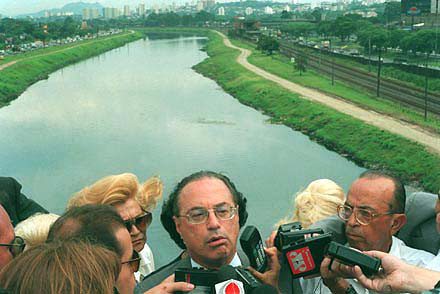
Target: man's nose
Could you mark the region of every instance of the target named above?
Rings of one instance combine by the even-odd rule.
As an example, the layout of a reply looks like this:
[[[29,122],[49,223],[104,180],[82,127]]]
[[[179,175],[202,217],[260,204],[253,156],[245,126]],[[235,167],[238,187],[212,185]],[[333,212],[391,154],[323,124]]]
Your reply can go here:
[[[358,221],[356,219],[354,211],[353,210],[353,214],[352,212],[348,220],[347,221],[347,225],[352,226],[352,227],[355,226],[359,225]]]
[[[208,229],[216,229],[220,227],[220,221],[213,211],[209,211],[207,222]]]
[[[134,224],[132,224],[131,227],[130,231],[130,235],[134,236],[135,235],[139,234],[140,232],[136,225]]]

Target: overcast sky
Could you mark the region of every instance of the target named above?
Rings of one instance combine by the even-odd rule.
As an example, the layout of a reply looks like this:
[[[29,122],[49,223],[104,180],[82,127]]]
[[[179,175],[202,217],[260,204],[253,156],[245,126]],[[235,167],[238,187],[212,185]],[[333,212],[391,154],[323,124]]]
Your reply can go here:
[[[46,9],[55,8],[60,8],[66,4],[74,2],[78,2],[81,0],[0,0],[0,13],[9,16],[13,16],[19,14],[31,13]],[[191,3],[191,2],[196,0],[97,0],[82,0],[82,2],[92,3],[99,2],[102,6],[117,7],[122,7],[125,5],[129,5],[135,7],[141,3],[145,3],[148,8],[155,4],[159,5],[159,8],[163,4],[171,4],[174,2],[177,4],[183,4],[187,2]],[[215,2],[231,2],[238,1],[240,0],[218,0]]]

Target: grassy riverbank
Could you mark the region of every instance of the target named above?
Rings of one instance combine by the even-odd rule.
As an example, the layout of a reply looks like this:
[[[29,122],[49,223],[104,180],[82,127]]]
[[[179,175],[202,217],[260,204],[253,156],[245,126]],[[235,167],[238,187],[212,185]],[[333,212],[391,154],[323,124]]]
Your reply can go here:
[[[142,38],[143,34],[136,32],[135,33],[127,32],[125,33],[91,41],[86,41],[74,44],[68,47],[63,47],[58,50],[55,48],[50,48],[46,50],[40,50],[38,55],[24,56],[20,59],[20,55],[14,57],[17,63],[0,71],[0,107],[10,104],[8,103],[15,99],[31,85],[40,80],[47,79],[48,75],[53,72],[70,64],[95,56],[133,41]]]
[[[320,143],[365,167],[379,168],[384,167],[392,170],[402,177],[409,184],[422,187],[426,191],[437,193],[440,181],[440,158],[430,153],[421,145],[394,134],[366,124],[361,121],[324,106],[301,99],[287,90],[250,72],[234,61],[240,52],[226,47],[223,43],[221,37],[214,33],[209,33],[210,40],[205,49],[210,57],[201,63],[195,66],[196,70],[206,76],[215,80],[224,90],[232,95],[242,103],[258,109],[272,117],[274,122],[282,123],[294,129],[301,131]]]
[[[232,43],[239,47],[246,48],[252,51],[252,55],[248,59],[249,63],[253,64],[269,72],[291,81],[309,88],[317,89],[322,92],[342,98],[364,108],[371,109],[377,112],[394,117],[400,120],[411,122],[434,132],[440,133],[440,122],[437,116],[429,114],[426,122],[424,119],[424,114],[410,107],[401,105],[386,99],[376,97],[374,94],[369,94],[363,89],[358,89],[353,86],[346,85],[339,80],[335,80],[335,85],[331,86],[331,80],[329,77],[310,69],[300,75],[298,71],[294,69],[292,63],[285,57],[277,53],[272,56],[268,56],[255,49],[255,45],[249,43],[236,40],[232,40]]]

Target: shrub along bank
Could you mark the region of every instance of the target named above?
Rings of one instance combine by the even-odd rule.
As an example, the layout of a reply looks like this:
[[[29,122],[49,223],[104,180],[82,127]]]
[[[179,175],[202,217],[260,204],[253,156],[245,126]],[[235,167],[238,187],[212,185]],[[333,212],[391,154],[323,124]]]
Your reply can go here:
[[[273,122],[282,123],[292,128],[300,131],[332,150],[349,158],[360,165],[369,168],[386,168],[395,172],[408,184],[422,187],[425,191],[437,192],[440,184],[440,158],[428,152],[422,145],[367,124],[359,120],[324,106],[305,100],[272,82],[268,81],[245,69],[235,61],[239,52],[224,45],[220,36],[215,33],[209,33],[210,40],[205,48],[210,57],[194,67],[200,73],[215,80],[227,92],[244,104],[260,110],[272,117]]]
[[[121,46],[132,41],[142,38],[143,34],[136,32],[135,33],[127,32],[122,34],[97,40],[93,42],[87,42],[75,44],[70,48],[66,48],[56,52],[52,52],[46,55],[42,55],[25,58],[21,60],[17,60],[17,63],[0,71],[0,107],[7,105],[11,101],[15,99],[31,85],[36,82],[43,79],[47,79],[49,74],[63,67],[102,53]],[[44,54],[44,49],[40,54]]]

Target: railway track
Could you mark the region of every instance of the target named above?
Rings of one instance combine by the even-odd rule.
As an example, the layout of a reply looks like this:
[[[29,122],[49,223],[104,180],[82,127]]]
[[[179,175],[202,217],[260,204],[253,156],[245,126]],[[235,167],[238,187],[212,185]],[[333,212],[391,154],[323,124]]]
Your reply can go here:
[[[369,73],[358,69],[332,62],[332,57],[328,55],[316,55],[305,52],[285,43],[281,43],[280,48],[281,53],[288,57],[296,57],[300,54],[305,54],[307,59],[308,66],[326,75],[331,76],[333,71],[335,80],[336,79],[366,90],[371,93],[376,94],[377,88],[377,77],[376,73]],[[379,97],[390,100],[394,102],[410,106],[423,111],[427,108],[427,111],[435,114],[440,115],[440,95],[429,91],[425,100],[425,92],[417,88],[385,78],[380,78]]]

